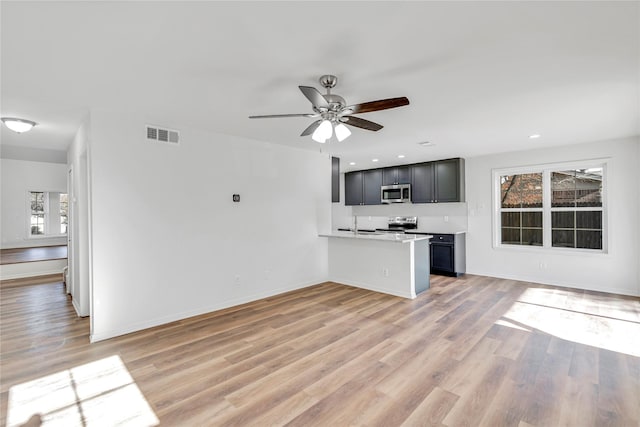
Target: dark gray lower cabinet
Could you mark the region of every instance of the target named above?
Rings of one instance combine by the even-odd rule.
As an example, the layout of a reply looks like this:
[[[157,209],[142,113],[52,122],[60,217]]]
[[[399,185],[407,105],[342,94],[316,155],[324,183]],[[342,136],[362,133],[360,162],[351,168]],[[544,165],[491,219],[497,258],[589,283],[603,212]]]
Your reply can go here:
[[[433,234],[430,244],[430,265],[432,274],[436,274],[452,276],[459,276],[465,273],[466,268],[465,255],[465,234]]]

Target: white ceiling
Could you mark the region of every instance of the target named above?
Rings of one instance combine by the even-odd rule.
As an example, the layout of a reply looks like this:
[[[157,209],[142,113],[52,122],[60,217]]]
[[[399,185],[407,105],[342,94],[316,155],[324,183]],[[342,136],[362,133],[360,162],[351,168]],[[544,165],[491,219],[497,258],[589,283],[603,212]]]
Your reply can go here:
[[[2,145],[64,151],[90,108],[142,113],[154,117],[159,125],[192,127],[314,150],[323,149],[342,158],[343,170],[372,167],[373,156],[383,165],[586,142],[638,135],[640,131],[640,11],[638,2],[246,2],[57,2],[1,1],[1,115],[32,119],[40,124],[32,132],[18,135],[2,127]],[[342,95],[349,104],[407,95],[410,106],[360,115],[385,126],[379,133],[354,128],[351,138],[322,146],[299,135],[314,119],[300,118],[249,120],[248,115],[311,112],[311,106],[297,88],[298,84],[319,87],[317,80],[321,74],[336,74],[340,80],[333,92]],[[427,149],[416,144],[430,140],[436,145]],[[540,139],[529,140],[529,134],[542,134]]]

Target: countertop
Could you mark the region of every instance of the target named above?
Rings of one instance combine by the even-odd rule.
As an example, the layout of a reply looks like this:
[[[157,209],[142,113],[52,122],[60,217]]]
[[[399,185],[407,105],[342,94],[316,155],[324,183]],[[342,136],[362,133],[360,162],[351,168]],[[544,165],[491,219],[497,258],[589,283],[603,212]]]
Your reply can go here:
[[[407,233],[414,234],[430,234],[428,235],[437,234],[464,234],[467,232],[464,230],[445,230],[441,229],[436,231],[434,230],[408,230]]]
[[[344,238],[367,240],[386,241],[388,242],[405,243],[431,239],[434,236],[426,234],[414,234],[392,233],[379,233],[381,234],[366,232],[360,232],[356,233],[349,231],[333,231],[330,233],[322,233],[318,235],[321,237]]]

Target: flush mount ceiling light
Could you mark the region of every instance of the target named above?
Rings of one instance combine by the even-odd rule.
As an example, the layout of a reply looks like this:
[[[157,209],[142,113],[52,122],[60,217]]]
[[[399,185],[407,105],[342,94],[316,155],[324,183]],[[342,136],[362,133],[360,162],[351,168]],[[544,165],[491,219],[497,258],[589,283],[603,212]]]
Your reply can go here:
[[[32,129],[38,123],[28,120],[24,119],[4,117],[0,119],[7,127],[15,132],[20,133],[26,132]]]
[[[420,145],[424,147],[430,147],[435,145],[435,143],[429,141],[425,141],[423,142],[419,142],[418,145]]]
[[[536,139],[541,137],[541,135],[539,134],[533,134],[528,137],[531,139]]]

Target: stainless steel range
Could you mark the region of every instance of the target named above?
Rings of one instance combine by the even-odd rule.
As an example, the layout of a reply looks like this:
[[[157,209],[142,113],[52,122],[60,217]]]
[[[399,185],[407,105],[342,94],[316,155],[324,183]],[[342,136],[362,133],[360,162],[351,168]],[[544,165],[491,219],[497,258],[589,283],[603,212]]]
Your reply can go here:
[[[379,228],[375,230],[379,232],[398,233],[403,233],[407,230],[415,230],[417,227],[417,217],[401,217],[389,217],[388,222],[388,228]]]

